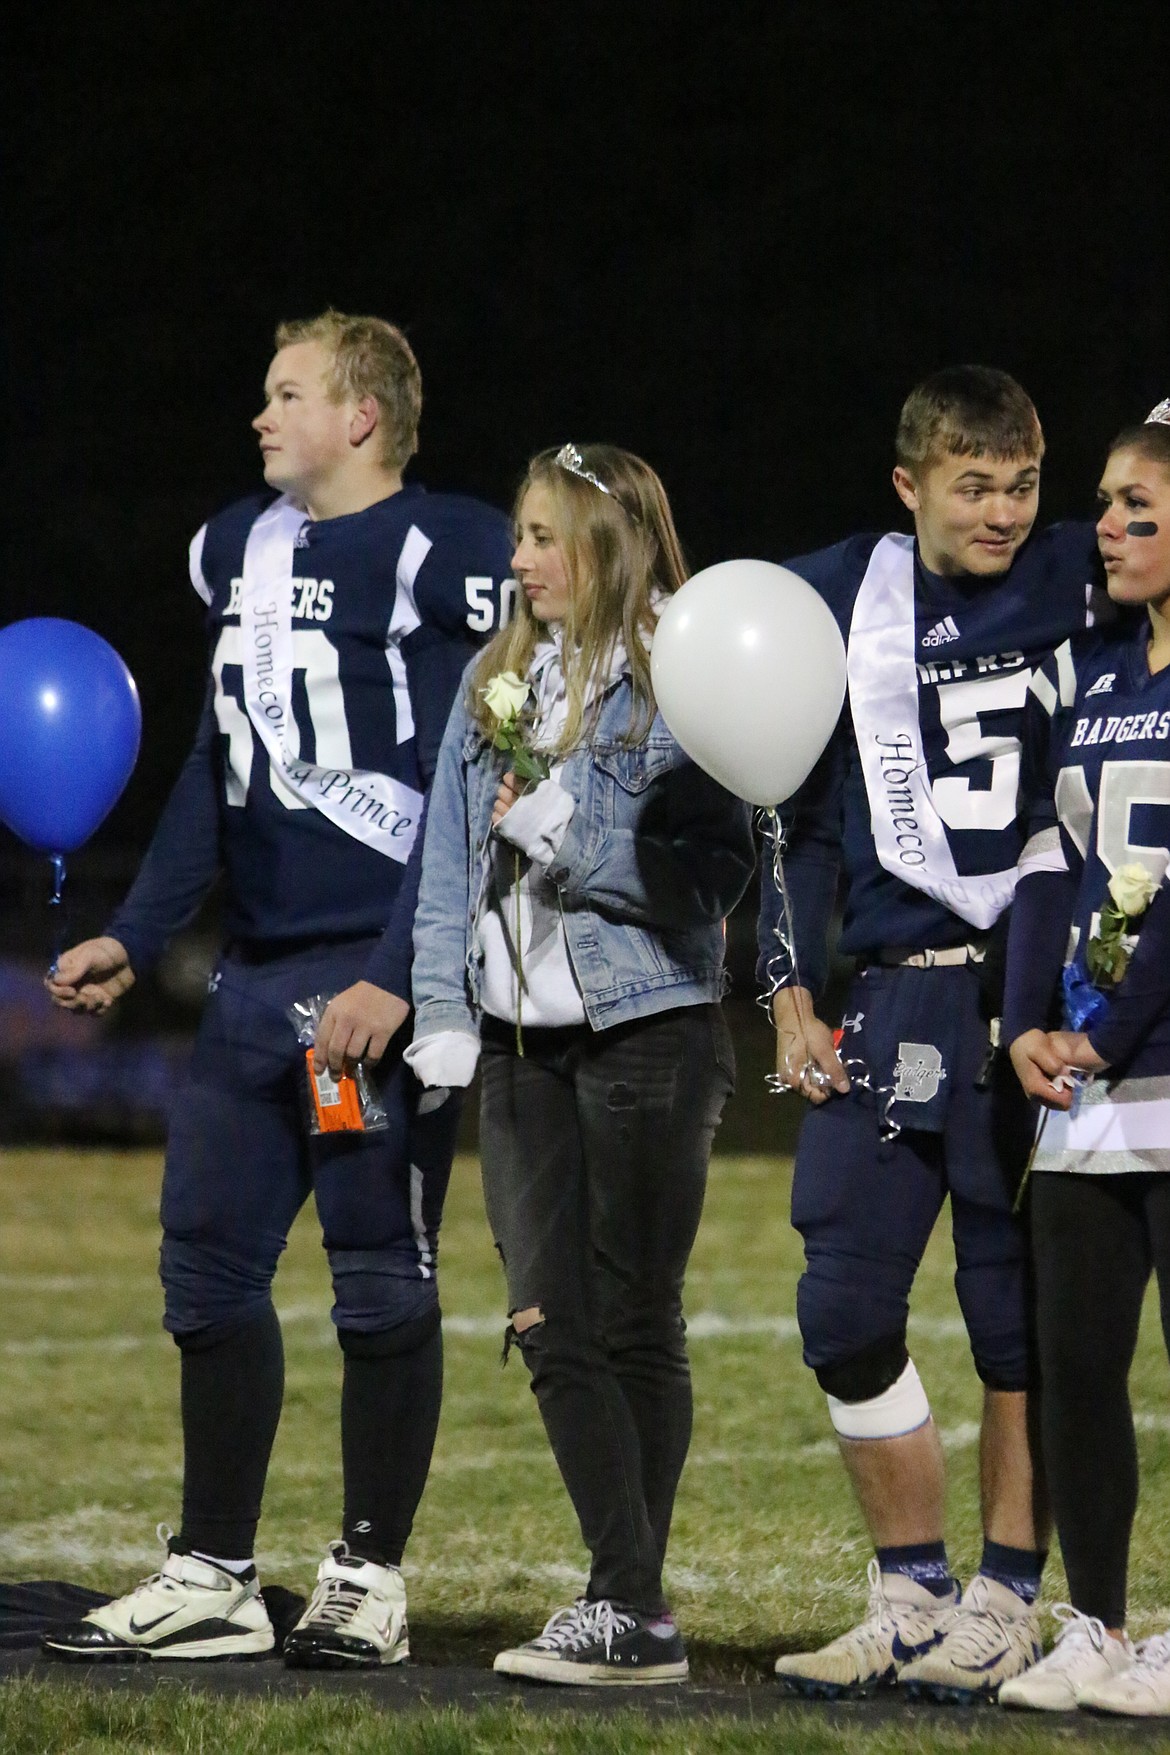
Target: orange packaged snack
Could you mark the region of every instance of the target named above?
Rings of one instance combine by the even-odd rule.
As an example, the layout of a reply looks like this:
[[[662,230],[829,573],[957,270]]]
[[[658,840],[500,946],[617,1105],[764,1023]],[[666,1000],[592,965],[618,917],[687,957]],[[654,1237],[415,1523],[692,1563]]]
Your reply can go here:
[[[308,1079],[319,1132],[348,1131],[366,1131],[355,1080],[350,1074],[343,1074],[335,1080],[328,1067],[318,1072],[314,1066],[314,1050],[310,1048],[306,1052]]]
[[[326,1065],[319,1072],[314,1065],[314,1046],[317,1030],[332,995],[318,994],[297,1002],[285,1013],[305,1050],[306,1080],[305,1106],[310,1134],[341,1132],[378,1132],[386,1129],[389,1123],[375,1087],[365,1066],[360,1061],[336,1078]]]

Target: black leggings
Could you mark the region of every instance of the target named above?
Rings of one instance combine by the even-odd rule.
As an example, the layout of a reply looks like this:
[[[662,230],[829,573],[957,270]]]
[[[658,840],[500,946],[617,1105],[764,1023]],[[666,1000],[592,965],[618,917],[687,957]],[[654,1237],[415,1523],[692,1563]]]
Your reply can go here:
[[[1144,1294],[1152,1269],[1158,1277],[1163,1333],[1170,1351],[1170,1174],[1079,1174],[1041,1172],[1033,1178],[1031,1192],[1032,1241],[1038,1304],[1042,1442],[1054,1513],[1074,1607],[1114,1628],[1125,1624],[1128,1550],[1138,1494],[1138,1464],[1128,1386]]]

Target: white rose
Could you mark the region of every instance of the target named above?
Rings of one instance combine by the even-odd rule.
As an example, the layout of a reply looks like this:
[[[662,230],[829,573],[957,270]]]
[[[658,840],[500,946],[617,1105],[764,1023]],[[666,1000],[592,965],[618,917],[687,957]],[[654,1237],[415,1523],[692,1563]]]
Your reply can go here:
[[[530,685],[513,671],[505,671],[494,676],[482,691],[484,701],[490,713],[501,723],[505,723],[513,718],[524,705],[530,695]]]
[[[1160,887],[1141,863],[1131,862],[1119,866],[1110,879],[1108,885],[1109,894],[1119,910],[1130,919],[1144,912]]]

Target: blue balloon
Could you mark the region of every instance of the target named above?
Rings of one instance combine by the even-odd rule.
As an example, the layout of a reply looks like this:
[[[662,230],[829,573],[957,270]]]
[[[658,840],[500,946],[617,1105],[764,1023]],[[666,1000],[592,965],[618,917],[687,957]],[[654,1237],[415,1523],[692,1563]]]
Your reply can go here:
[[[105,640],[81,624],[58,618],[31,618],[0,629],[0,818],[15,834],[39,851],[57,855],[75,850],[91,836],[115,804],[133,771],[141,737],[141,713],[136,685],[125,663]]]

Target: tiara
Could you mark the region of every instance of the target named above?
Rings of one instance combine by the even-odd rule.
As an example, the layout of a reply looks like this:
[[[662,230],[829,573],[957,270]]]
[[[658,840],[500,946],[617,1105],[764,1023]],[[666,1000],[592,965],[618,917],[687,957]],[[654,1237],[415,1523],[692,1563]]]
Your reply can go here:
[[[1165,398],[1154,407],[1146,418],[1145,424],[1160,424],[1170,426],[1170,398]]]
[[[640,518],[614,494],[613,490],[602,481],[596,473],[585,468],[580,450],[573,443],[569,442],[561,447],[554,459],[555,464],[564,470],[586,481],[608,497],[622,510],[634,525],[640,526],[641,522]]]
[[[612,490],[593,472],[585,468],[580,450],[570,442],[563,445],[556,455],[555,460],[556,465],[588,482],[606,495],[612,497]]]

